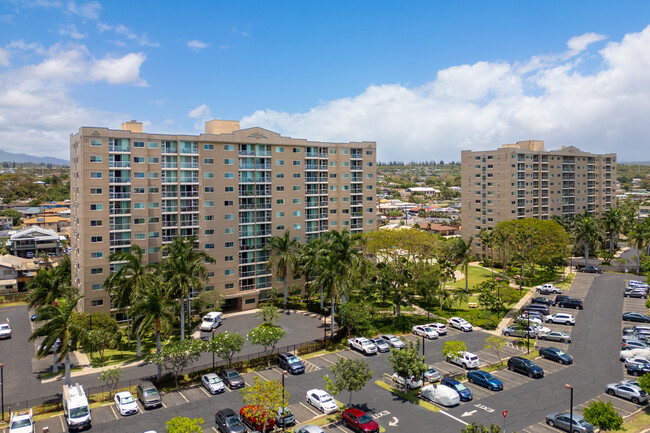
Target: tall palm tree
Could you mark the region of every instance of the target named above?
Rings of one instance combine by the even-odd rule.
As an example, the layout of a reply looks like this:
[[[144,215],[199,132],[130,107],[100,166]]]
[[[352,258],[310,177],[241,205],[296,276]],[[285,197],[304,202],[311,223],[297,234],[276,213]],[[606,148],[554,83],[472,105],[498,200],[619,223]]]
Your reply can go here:
[[[462,265],[465,275],[465,289],[466,293],[469,293],[468,282],[469,278],[468,269],[469,262],[472,256],[471,252],[472,248],[472,244],[473,237],[469,237],[467,241],[461,240],[463,239],[459,237],[450,239],[449,250],[449,259],[457,266]]]
[[[132,319],[135,317],[130,308],[138,292],[145,289],[151,283],[150,272],[150,265],[144,263],[142,248],[135,244],[130,247],[128,252],[120,252],[111,254],[110,260],[116,262],[122,262],[118,269],[105,280],[104,286],[111,298],[113,305],[117,308],[126,309],[128,316]],[[142,356],[141,351],[141,337],[139,333],[136,333],[136,339],[137,357]],[[129,339],[130,337],[130,328],[131,324],[129,319]]]
[[[641,252],[650,242],[650,220],[646,218],[642,220],[637,220],[632,229],[628,232],[627,237],[630,243],[637,249],[636,271],[637,275],[640,271],[640,256]]]
[[[156,337],[156,350],[159,355],[161,349],[161,333],[165,330],[170,330],[176,314],[176,304],[174,300],[166,297],[166,292],[163,282],[156,279],[154,273],[149,273],[151,280],[149,284],[137,291],[133,299],[132,312],[136,320],[136,329],[137,335],[141,335],[153,326],[153,330]],[[158,378],[161,374],[161,368],[158,364]]]
[[[318,260],[319,262],[321,252],[325,250],[323,246],[324,242],[323,238],[314,238],[302,248],[302,253],[299,259],[300,271],[305,278],[305,283],[306,285],[311,283],[311,279],[315,278],[318,274]],[[322,286],[320,288],[320,309],[324,310],[324,292]]]
[[[615,239],[618,235],[623,230],[624,222],[623,216],[620,208],[616,207],[613,207],[604,212],[603,212],[601,221],[604,229],[609,235],[610,240],[609,245],[609,252],[612,253],[614,252]]]
[[[271,270],[275,265],[276,269],[276,277],[283,279],[284,296],[284,300],[283,304],[286,309],[287,303],[287,283],[289,270],[295,275],[299,268],[300,244],[291,238],[289,230],[286,230],[282,237],[271,237],[263,249],[271,253],[266,267]]]
[[[30,292],[27,299],[28,303],[28,310],[37,305],[46,305],[51,304],[60,299],[72,299],[78,295],[77,289],[72,286],[69,276],[61,275],[63,272],[56,268],[52,269],[40,269],[36,276],[26,287]]]
[[[510,240],[508,234],[503,230],[497,230],[499,229],[491,231],[491,238],[493,246],[497,248],[500,253],[500,257],[502,264],[503,274],[505,278],[506,271],[506,257],[509,245]]]
[[[188,315],[188,321],[190,317],[190,300],[189,296],[193,289],[197,290],[201,288],[204,282],[208,280],[208,273],[204,263],[214,262],[214,259],[204,251],[195,250],[194,246],[196,239],[195,237],[177,237],[170,244],[163,246],[163,252],[166,256],[161,264],[161,268],[163,275],[163,279],[167,284],[169,291],[168,296],[173,299],[180,299],[181,341],[185,339],[185,320],[183,299],[186,299]]]
[[[576,241],[584,241],[585,266],[589,265],[588,264],[590,246],[595,246],[604,239],[604,230],[599,221],[596,217],[585,212],[585,214],[577,216],[574,221],[573,233]]]
[[[490,256],[491,267],[490,265],[492,277],[494,273],[494,268],[492,264],[492,251],[494,240],[493,242],[492,230],[482,229],[481,230],[478,236],[480,240],[482,245],[483,245],[489,249],[490,253],[489,258]]]
[[[41,336],[46,338],[37,353],[37,357],[41,358],[45,356],[54,348],[59,357],[65,357],[65,383],[69,386],[71,382],[70,375],[70,363],[69,354],[75,347],[78,341],[82,339],[87,330],[77,321],[75,321],[75,310],[78,302],[83,296],[78,296],[70,300],[61,299],[58,305],[49,304],[38,307],[38,321],[44,321],[45,323],[36,329],[29,338],[29,341],[34,341]]]

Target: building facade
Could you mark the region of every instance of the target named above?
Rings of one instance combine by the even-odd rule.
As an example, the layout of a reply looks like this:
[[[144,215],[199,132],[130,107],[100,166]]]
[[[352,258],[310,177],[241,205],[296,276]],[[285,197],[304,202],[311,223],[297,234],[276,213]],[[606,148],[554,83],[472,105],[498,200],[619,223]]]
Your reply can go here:
[[[111,310],[109,297],[101,285],[118,264],[110,261],[110,253],[126,251],[134,244],[142,247],[148,264],[162,261],[162,247],[178,236],[196,236],[200,247],[216,259],[216,263],[206,265],[210,276],[204,290],[220,290],[226,299],[226,307],[250,309],[267,296],[270,288],[282,286],[266,266],[269,254],[262,249],[271,236],[282,236],[288,229],[293,238],[304,244],[333,228],[358,233],[375,229],[376,183],[376,142],[324,143],[291,138],[260,128],[240,129],[239,122],[216,120],[206,123],[206,133],[198,135],[170,135],[144,133],[140,122],[133,121],[124,123],[121,130],[83,127],[71,137],[71,236],[72,282],[84,296],[81,307],[84,312],[107,312]]]
[[[478,236],[481,229],[492,229],[499,222],[515,219],[530,218],[549,219],[554,216],[572,218],[586,211],[598,215],[613,206],[615,199],[616,169],[616,154],[594,154],[582,151],[572,146],[550,151],[545,150],[543,141],[529,140],[505,145],[494,151],[463,151],[461,155],[462,203],[461,207],[462,237]],[[473,240],[474,247],[481,247],[477,238]]]

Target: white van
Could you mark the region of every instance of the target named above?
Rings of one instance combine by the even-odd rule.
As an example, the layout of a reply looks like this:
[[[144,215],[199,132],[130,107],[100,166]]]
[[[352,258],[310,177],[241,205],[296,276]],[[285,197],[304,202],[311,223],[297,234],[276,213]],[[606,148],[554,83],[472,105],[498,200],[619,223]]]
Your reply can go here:
[[[460,402],[460,397],[457,391],[454,389],[445,385],[435,384],[425,386],[421,390],[421,395],[426,399],[446,407],[458,405]]]
[[[200,326],[200,330],[203,331],[209,332],[217,328],[221,324],[222,320],[222,312],[209,312],[202,318],[202,322]]]
[[[91,414],[87,398],[82,386],[77,383],[77,384],[71,386],[63,385],[63,394],[62,398],[64,417],[69,428],[69,430],[81,430],[91,426]]]

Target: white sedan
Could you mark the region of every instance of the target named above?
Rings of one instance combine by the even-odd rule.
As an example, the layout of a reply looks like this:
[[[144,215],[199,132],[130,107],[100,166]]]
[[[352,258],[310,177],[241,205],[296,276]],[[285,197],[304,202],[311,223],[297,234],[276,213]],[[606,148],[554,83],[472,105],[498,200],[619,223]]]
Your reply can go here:
[[[446,335],[447,333],[447,327],[443,323],[437,322],[436,322],[424,325],[429,327],[436,331],[439,335]]]
[[[417,325],[412,327],[412,333],[418,336],[423,336],[427,338],[428,339],[437,339],[439,336],[438,332],[437,332],[433,329],[425,325]]]
[[[334,399],[326,391],[319,389],[314,389],[307,391],[306,396],[307,402],[319,410],[326,414],[331,413],[338,411],[338,405]]]
[[[449,323],[452,327],[456,328],[465,332],[469,332],[473,330],[473,326],[466,320],[462,318],[458,317],[452,317],[449,322]]]
[[[7,323],[3,323],[1,324],[0,325],[0,339],[7,339],[11,338],[12,334],[11,326]]]
[[[530,322],[532,326],[533,322],[535,324],[542,325],[543,323],[541,319],[532,317],[529,319],[528,317],[520,316],[514,320],[514,323],[528,324],[526,323]]]
[[[115,405],[119,412],[123,416],[137,414],[139,410],[138,406],[134,398],[131,393],[127,391],[123,391],[116,394],[114,398]]]
[[[225,391],[225,386],[221,378],[220,378],[214,373],[209,373],[203,375],[201,379],[203,386],[212,394],[216,394]]]

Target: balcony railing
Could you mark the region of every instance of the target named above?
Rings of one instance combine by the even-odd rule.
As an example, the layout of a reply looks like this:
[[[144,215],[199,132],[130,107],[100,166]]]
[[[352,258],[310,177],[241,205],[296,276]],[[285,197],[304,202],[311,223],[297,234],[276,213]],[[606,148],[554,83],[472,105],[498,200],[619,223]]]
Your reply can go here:
[[[114,168],[129,168],[131,167],[131,163],[128,161],[109,161],[109,167]]]
[[[129,177],[109,177],[109,183],[129,183],[131,182],[131,178]]]

